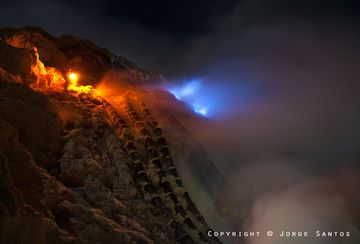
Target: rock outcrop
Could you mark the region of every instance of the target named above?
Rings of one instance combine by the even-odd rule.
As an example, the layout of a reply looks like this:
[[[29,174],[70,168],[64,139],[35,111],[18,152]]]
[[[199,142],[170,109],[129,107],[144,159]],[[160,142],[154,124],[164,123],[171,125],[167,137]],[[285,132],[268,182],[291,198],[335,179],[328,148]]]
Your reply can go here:
[[[6,43],[14,47],[20,48],[25,51],[35,47],[37,48],[41,60],[46,66],[53,67],[60,71],[65,72],[70,69],[78,71],[82,74],[80,82],[87,85],[93,85],[100,81],[103,76],[110,70],[115,70],[123,72],[127,79],[131,80],[134,84],[141,85],[150,85],[155,83],[164,82],[165,78],[159,73],[145,70],[140,68],[134,63],[122,57],[118,56],[103,48],[98,47],[90,41],[72,36],[67,35],[63,35],[58,38],[52,36],[41,29],[36,27],[26,27],[21,29],[9,28],[0,28],[0,39],[2,43]],[[29,62],[25,59],[20,59],[24,62]]]
[[[40,29],[27,28],[23,29],[2,29],[0,45],[0,234],[0,243],[219,243],[217,239],[207,237],[208,224],[193,200],[196,190],[188,191],[186,186],[194,183],[184,181],[181,173],[177,171],[180,154],[195,148],[195,156],[185,158],[193,161],[192,170],[199,171],[199,184],[208,184],[201,194],[216,195],[224,182],[214,166],[205,160],[197,162],[203,153],[188,134],[180,149],[172,142],[171,132],[179,129],[176,119],[160,111],[156,103],[150,101],[151,95],[138,85],[151,81],[132,75],[128,80],[134,84],[125,93],[112,97],[102,97],[93,89],[66,91],[62,89],[45,91],[33,89],[32,83],[39,78],[33,72],[32,68],[38,60],[33,48],[37,48],[42,61],[60,71],[75,66],[80,70],[93,70],[86,79],[86,83],[95,84],[106,71],[117,65],[116,69],[124,69],[128,72],[143,72],[132,63],[86,41],[72,37],[55,38]],[[174,128],[169,130],[168,124],[174,124]],[[211,181],[207,181],[207,176],[213,177]]]

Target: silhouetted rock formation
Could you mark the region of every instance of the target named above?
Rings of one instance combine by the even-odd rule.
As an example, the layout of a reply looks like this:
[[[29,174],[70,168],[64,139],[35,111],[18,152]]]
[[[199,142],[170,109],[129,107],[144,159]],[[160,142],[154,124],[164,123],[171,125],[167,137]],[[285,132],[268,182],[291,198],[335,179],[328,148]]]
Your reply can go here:
[[[14,47],[21,48],[24,50],[34,47],[38,49],[40,58],[45,65],[57,68],[58,70],[63,71],[69,68],[75,69],[83,74],[80,81],[92,85],[98,82],[105,75],[107,71],[112,70],[123,71],[123,75],[134,83],[142,85],[148,84],[152,84],[165,81],[165,78],[159,73],[145,70],[140,68],[134,63],[122,57],[118,56],[103,48],[98,47],[90,41],[75,37],[66,35],[61,36],[57,38],[36,27],[26,27],[21,29],[9,28],[0,28],[0,40]],[[28,60],[22,59],[25,63]]]

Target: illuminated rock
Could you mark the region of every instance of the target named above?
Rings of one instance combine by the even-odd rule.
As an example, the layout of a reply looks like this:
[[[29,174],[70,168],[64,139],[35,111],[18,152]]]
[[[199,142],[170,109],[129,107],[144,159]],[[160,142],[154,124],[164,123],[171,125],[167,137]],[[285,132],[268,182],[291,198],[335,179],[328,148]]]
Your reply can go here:
[[[97,48],[73,38],[63,38],[61,44],[35,29],[30,29],[5,35],[3,28],[0,32],[3,39],[15,46],[25,45],[31,49],[21,49],[5,44],[14,59],[10,64],[0,63],[1,78],[0,89],[0,133],[3,139],[0,148],[1,163],[0,172],[1,193],[0,206],[7,218],[1,218],[1,233],[6,233],[7,237],[21,235],[14,242],[28,243],[199,243],[201,239],[199,233],[203,234],[208,227],[204,219],[197,219],[200,215],[183,186],[180,172],[174,167],[175,162],[169,152],[169,147],[173,155],[173,144],[168,144],[167,128],[163,130],[163,118],[159,117],[157,109],[151,108],[145,100],[147,92],[135,90],[120,98],[110,99],[101,97],[96,93],[96,89],[81,86],[83,79],[94,78],[97,71],[82,72],[87,69],[86,64],[93,56],[91,52]],[[57,56],[56,52],[65,53],[66,60],[71,53],[75,55],[62,66],[59,62],[51,66],[52,59]],[[45,41],[44,48],[34,49],[33,43],[37,40]],[[85,45],[77,50],[70,50],[74,43]],[[70,67],[77,77],[68,76]],[[36,33],[33,41],[27,32]],[[78,53],[85,50],[91,51],[89,54]],[[56,42],[56,46],[47,45],[52,41]],[[12,243],[9,238],[5,238],[6,243]],[[68,63],[75,65],[67,68]],[[22,62],[22,67],[16,66]],[[65,81],[55,77],[62,77]]]

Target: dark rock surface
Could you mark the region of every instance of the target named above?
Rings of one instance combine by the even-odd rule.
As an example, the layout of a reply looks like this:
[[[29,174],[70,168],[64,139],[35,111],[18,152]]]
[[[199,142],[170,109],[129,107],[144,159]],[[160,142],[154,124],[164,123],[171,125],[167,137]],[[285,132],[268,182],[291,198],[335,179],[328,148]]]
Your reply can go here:
[[[144,72],[130,62],[94,45],[90,42],[72,37],[56,38],[37,28],[19,29],[1,29],[0,54],[0,237],[0,243],[219,243],[217,239],[207,238],[206,231],[210,228],[200,212],[209,210],[195,205],[202,196],[214,197],[224,183],[221,176],[189,134],[184,133],[175,118],[169,119],[155,102],[149,100],[151,96],[137,85],[156,81],[146,77],[138,78],[136,72]],[[95,84],[107,70],[112,68],[123,69],[131,74],[130,82],[134,81],[132,88],[120,96],[101,98],[94,89],[84,92],[64,92],[64,90],[41,92],[33,90],[29,85],[37,78],[30,69],[37,62],[33,47],[39,50],[40,58],[47,65],[51,65],[60,70],[66,70],[70,64],[81,70],[92,70],[86,79],[88,83]],[[180,155],[189,151],[194,151],[187,159],[193,161],[192,171],[199,171],[198,180],[194,182],[185,177],[185,185],[182,177],[187,173],[179,169]],[[180,148],[174,138],[180,135],[182,139]],[[189,191],[184,187],[197,185]],[[206,177],[212,177],[211,183]]]

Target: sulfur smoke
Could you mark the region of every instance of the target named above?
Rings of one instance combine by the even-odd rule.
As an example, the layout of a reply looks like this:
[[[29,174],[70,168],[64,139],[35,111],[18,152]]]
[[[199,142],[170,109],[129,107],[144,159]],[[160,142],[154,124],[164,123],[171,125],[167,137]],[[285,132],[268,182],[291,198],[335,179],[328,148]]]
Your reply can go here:
[[[199,40],[195,47],[208,46],[214,47],[211,64],[199,75],[203,78],[202,86],[196,96],[205,97],[211,106],[205,124],[200,124],[184,121],[206,149],[211,158],[231,184],[232,196],[224,201],[230,203],[236,214],[224,217],[229,225],[217,227],[221,230],[233,231],[252,230],[265,232],[270,229],[276,233],[282,230],[297,231],[308,231],[311,236],[307,238],[249,238],[244,241],[251,244],[274,243],[357,243],[359,239],[360,213],[357,207],[360,203],[359,187],[360,169],[358,165],[360,158],[358,151],[360,144],[359,114],[360,102],[358,96],[360,75],[358,67],[360,51],[356,44],[359,39],[359,34],[351,24],[331,25],[325,21],[259,23],[246,28],[237,37],[229,32],[235,29],[236,20],[228,20],[227,27],[216,41],[218,48],[208,43],[210,39]],[[324,237],[313,237],[317,230],[328,232],[350,232],[351,236],[346,238]],[[195,63],[204,50],[195,48],[189,52]],[[223,238],[224,243],[239,243],[239,239]],[[179,85],[185,84],[180,80]]]

